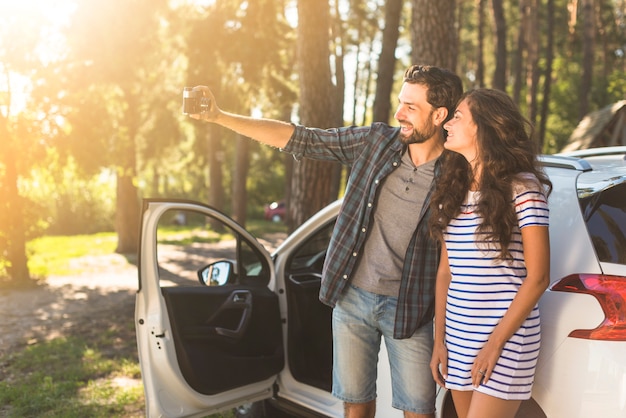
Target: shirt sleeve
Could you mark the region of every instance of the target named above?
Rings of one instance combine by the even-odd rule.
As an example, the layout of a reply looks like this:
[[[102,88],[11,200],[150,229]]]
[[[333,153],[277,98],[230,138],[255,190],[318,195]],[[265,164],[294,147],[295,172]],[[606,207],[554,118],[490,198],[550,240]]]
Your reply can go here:
[[[282,151],[292,154],[297,161],[301,160],[304,157],[318,160],[337,161],[345,165],[351,165],[361,153],[368,143],[372,128],[371,126],[361,127],[347,127],[324,129],[306,127],[299,125],[295,125],[294,133]]]
[[[520,182],[514,186],[514,202],[515,210],[517,217],[520,230],[527,226],[549,226],[549,210],[546,196],[541,187],[540,183],[535,179],[528,179],[531,181]]]

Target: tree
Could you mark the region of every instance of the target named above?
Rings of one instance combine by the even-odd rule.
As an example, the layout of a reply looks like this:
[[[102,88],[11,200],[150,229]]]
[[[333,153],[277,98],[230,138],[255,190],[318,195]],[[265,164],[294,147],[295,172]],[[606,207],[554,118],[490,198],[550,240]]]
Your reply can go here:
[[[538,149],[543,150],[545,142],[546,130],[551,93],[552,79],[554,48],[554,17],[555,11],[554,0],[547,0],[547,34],[546,55],[546,61],[544,73],[543,98],[540,114],[540,122],[538,132]]]
[[[185,31],[185,52],[188,58],[186,85],[209,85],[223,108],[239,113],[262,112],[265,116],[283,117],[281,112],[287,102],[291,106],[296,99],[288,80],[293,70],[292,48],[293,30],[284,20],[284,0],[260,0],[253,2],[244,2],[237,0],[219,0],[186,16],[184,10],[179,11],[182,17],[180,30]],[[195,123],[195,136],[198,143],[198,161],[205,161],[208,168],[208,182],[205,186],[208,204],[224,212],[230,196],[234,218],[241,222],[245,219],[249,165],[248,148],[230,131],[213,124]],[[233,181],[231,195],[225,185],[227,178]],[[227,169],[236,165],[234,173],[230,177]],[[227,163],[232,159],[235,165]]]
[[[528,111],[528,118],[534,126],[536,123],[538,109],[537,100],[537,95],[539,87],[540,70],[539,65],[539,52],[540,46],[539,27],[539,16],[537,11],[538,7],[538,0],[529,0],[528,10],[529,8],[528,16],[529,29],[527,32],[528,37],[527,76],[526,84],[527,86],[527,98],[526,102]]]
[[[22,138],[9,125],[8,114],[3,114],[0,118],[0,143],[2,143],[2,152],[0,152],[0,191],[4,197],[0,205],[2,209],[0,217],[0,266],[5,265],[8,278],[17,283],[23,284],[29,282],[30,276],[27,264],[26,249],[26,234],[24,222],[24,200],[18,190],[18,183],[20,175],[20,168],[19,147]],[[0,268],[0,278],[2,272]]]
[[[67,83],[64,87],[67,97],[66,106],[71,109],[67,119],[74,128],[70,136],[72,149],[80,155],[90,154],[88,158],[77,158],[84,168],[90,165],[97,167],[113,166],[117,177],[116,198],[116,229],[118,236],[117,253],[133,253],[137,251],[139,227],[139,196],[137,170],[138,153],[143,135],[153,121],[154,110],[165,79],[158,72],[166,69],[164,57],[160,54],[164,47],[159,43],[159,13],[163,12],[167,4],[165,0],[155,1],[144,0],[97,2],[82,0],[77,3],[77,8],[68,32],[70,43],[70,52],[66,68]],[[154,141],[150,146],[158,146]]]
[[[297,58],[300,90],[300,122],[306,125],[324,128],[339,126],[343,123],[337,120],[338,109],[341,104],[335,101],[336,94],[332,83],[329,56],[329,44],[330,14],[328,0],[321,3],[317,0],[298,0]],[[289,209],[290,219],[287,225],[293,230],[320,209],[338,197],[331,196],[333,173],[336,163],[305,159],[294,165]]]
[[[455,71],[457,51],[456,33],[450,27],[451,22],[455,22],[456,0],[440,0],[435,2],[427,0],[412,0],[411,44],[412,48],[411,57],[414,64],[423,64],[440,66]]]
[[[382,47],[378,62],[378,69],[376,81],[376,89],[374,98],[373,115],[373,121],[388,122],[391,114],[391,103],[390,99],[392,91],[395,72],[396,62],[395,54],[398,42],[400,21],[404,0],[387,0],[385,4],[385,21],[382,39]]]
[[[26,208],[27,199],[20,193],[19,182],[27,176],[30,169],[39,163],[43,164],[44,150],[47,142],[39,130],[43,118],[35,113],[41,108],[29,96],[29,92],[42,73],[41,57],[37,54],[38,48],[45,44],[42,28],[47,28],[49,24],[44,17],[45,11],[32,11],[19,4],[2,4],[0,10],[0,183],[0,193],[3,197],[0,201],[0,277],[7,276],[15,284],[24,285],[30,283],[30,274],[27,263],[26,241],[32,231],[28,228],[27,223],[31,221]],[[17,80],[30,80],[18,90]],[[52,134],[53,129],[51,125],[47,134]],[[19,103],[20,96],[25,103]],[[27,91],[26,95],[21,94],[23,90]]]
[[[580,87],[579,114],[579,119],[581,119],[590,111],[590,98],[592,86],[594,59],[595,27],[595,11],[594,0],[582,0],[583,31],[582,36],[583,53],[582,60],[582,73]]]
[[[485,81],[484,44],[485,36],[485,25],[486,21],[485,16],[485,6],[486,0],[477,0],[477,15],[478,19],[477,30],[477,56],[476,60],[477,64],[476,75],[476,85],[480,87],[485,87]]]
[[[493,13],[496,31],[496,52],[495,50],[496,61],[492,83],[492,87],[498,89],[505,91],[506,89],[506,62],[507,58],[506,33],[506,22],[502,0],[492,0]]]

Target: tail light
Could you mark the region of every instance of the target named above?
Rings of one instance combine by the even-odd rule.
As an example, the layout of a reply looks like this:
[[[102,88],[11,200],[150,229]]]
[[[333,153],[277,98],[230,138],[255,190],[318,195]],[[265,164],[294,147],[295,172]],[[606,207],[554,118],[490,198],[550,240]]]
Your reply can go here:
[[[591,274],[577,274],[565,277],[552,286],[551,290],[557,291],[588,294],[594,296],[598,301],[605,315],[605,319],[597,328],[589,330],[575,330],[570,333],[570,337],[595,340],[626,341],[626,277],[618,276]]]

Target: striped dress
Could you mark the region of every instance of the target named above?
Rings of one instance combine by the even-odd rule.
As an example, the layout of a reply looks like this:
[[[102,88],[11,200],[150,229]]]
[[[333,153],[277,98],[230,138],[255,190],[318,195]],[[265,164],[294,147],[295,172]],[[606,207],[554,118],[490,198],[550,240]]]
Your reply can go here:
[[[451,221],[444,234],[451,272],[451,281],[447,296],[445,336],[448,353],[448,376],[446,382],[446,388],[463,391],[476,390],[498,398],[510,400],[524,400],[530,397],[540,345],[540,321],[538,307],[534,308],[519,330],[507,342],[488,382],[476,388],[472,386],[470,372],[476,355],[507,310],[526,275],[520,229],[532,225],[548,226],[549,219],[547,201],[539,186],[530,186],[519,183],[514,186],[514,203],[519,225],[514,231],[509,250],[514,260],[506,262],[497,259],[498,252],[481,244],[480,239],[476,234],[477,225],[481,224],[481,219],[474,211],[480,192],[470,192],[459,216]]]

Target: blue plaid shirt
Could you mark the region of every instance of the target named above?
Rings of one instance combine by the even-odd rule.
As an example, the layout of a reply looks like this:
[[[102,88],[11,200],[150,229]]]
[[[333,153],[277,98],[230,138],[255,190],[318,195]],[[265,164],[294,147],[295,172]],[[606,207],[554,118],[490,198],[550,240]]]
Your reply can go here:
[[[397,138],[400,129],[379,123],[364,127],[347,127],[323,130],[298,126],[283,151],[293,154],[296,159],[307,158],[322,160],[338,161],[351,167],[350,176],[343,201],[330,242],[324,266],[319,300],[333,308],[341,293],[351,277],[362,251],[373,218],[375,198],[383,179],[400,165],[402,155],[406,148]],[[432,320],[434,313],[434,289],[440,249],[438,243],[431,238],[427,227],[431,192],[429,192],[421,212],[419,221],[407,249],[404,263],[394,330],[394,339],[408,338],[420,327]]]

